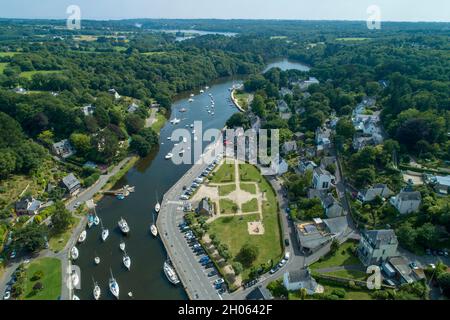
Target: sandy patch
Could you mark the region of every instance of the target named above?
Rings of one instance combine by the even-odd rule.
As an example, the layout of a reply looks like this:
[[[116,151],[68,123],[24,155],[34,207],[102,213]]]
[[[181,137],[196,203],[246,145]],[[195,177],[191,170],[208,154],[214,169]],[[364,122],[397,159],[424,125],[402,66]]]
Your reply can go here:
[[[254,222],[248,222],[248,231],[250,235],[263,235],[264,233],[264,226],[261,221],[258,221]]]

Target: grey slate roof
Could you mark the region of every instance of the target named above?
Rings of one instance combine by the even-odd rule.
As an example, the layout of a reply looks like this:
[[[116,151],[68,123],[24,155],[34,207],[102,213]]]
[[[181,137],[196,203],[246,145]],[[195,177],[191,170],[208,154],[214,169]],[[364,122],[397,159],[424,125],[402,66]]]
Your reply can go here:
[[[406,191],[403,191],[398,194],[398,199],[402,200],[403,201],[416,201],[414,200],[420,201],[421,199],[421,193],[417,191],[410,192]]]
[[[62,181],[62,182],[66,188],[70,190],[74,188],[78,185],[80,185],[80,183],[78,179],[77,179],[73,173],[70,173],[70,174],[63,178]]]
[[[395,244],[399,244],[396,236],[394,230],[390,229],[386,230],[373,230],[365,231],[363,234],[366,239],[373,247],[378,248],[383,245]]]

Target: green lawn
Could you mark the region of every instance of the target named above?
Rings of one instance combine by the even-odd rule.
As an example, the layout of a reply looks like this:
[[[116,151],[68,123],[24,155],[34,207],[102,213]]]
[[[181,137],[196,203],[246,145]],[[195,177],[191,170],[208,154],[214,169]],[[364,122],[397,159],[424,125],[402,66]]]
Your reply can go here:
[[[230,252],[234,258],[239,252],[243,245],[248,242],[255,245],[259,248],[259,254],[252,266],[259,266],[264,263],[277,263],[283,254],[283,249],[278,216],[278,209],[276,196],[268,181],[260,175],[258,169],[251,165],[249,165],[244,168],[253,175],[256,181],[261,181],[259,184],[260,190],[265,193],[267,200],[263,202],[262,209],[265,232],[263,235],[253,236],[248,233],[248,222],[259,221],[259,214],[253,214],[244,216],[226,217],[219,218],[210,223],[209,234],[215,234],[220,241],[228,245]],[[245,269],[242,274],[244,280],[248,278],[250,271],[249,269]]]
[[[346,295],[344,299],[342,300],[372,300],[372,298],[368,291],[367,291],[363,289],[360,290],[350,289],[347,287],[342,287],[335,285],[324,285],[324,293],[330,293],[335,289],[343,289],[346,291]]]
[[[327,273],[324,273],[324,275],[328,275],[338,277],[356,280],[362,280],[362,281],[367,279],[367,274],[361,271],[357,270],[340,270],[331,272]]]
[[[224,214],[231,214],[236,213],[235,207],[238,206],[234,202],[228,199],[220,199],[219,201],[221,213]]]
[[[0,52],[0,57],[11,57],[19,53],[17,52]]]
[[[240,183],[240,189],[242,189],[242,190],[252,194],[256,194],[256,185],[251,183]]]
[[[231,182],[235,181],[235,171],[234,164],[231,164],[223,163],[218,170],[214,173],[213,173],[211,181],[213,183],[222,183]]]
[[[23,77],[29,80],[31,80],[34,75],[37,74],[50,74],[59,73],[62,71],[60,70],[42,70],[38,71],[30,71],[22,72],[20,73],[20,77]]]
[[[61,268],[61,260],[54,258],[41,258],[30,263],[26,270],[26,278],[24,288],[23,300],[57,300],[61,293],[61,283],[62,279]],[[31,293],[36,282],[41,282],[43,286],[43,289],[35,294]],[[31,279],[37,271],[43,271],[43,276],[40,280],[32,281]]]
[[[321,260],[311,265],[311,269],[320,269],[334,267],[338,266],[353,265],[357,265],[361,264],[360,260],[355,256],[349,252],[349,248],[355,245],[355,242],[350,241],[341,245],[337,252],[333,256],[327,255]]]
[[[51,236],[49,240],[49,249],[55,252],[55,253],[59,252],[63,250],[71,236],[73,231],[73,228],[77,226],[80,220],[80,218],[78,218],[74,217],[72,227],[70,228],[65,232],[61,234]]]
[[[219,196],[225,196],[236,190],[236,186],[235,184],[231,184],[229,185],[223,185],[218,187],[219,192]]]
[[[159,133],[162,128],[163,128],[165,123],[166,123],[166,119],[164,115],[158,112],[156,114],[156,122],[154,122],[151,126],[151,127],[155,132]]]
[[[254,166],[250,164],[239,164],[239,168],[240,178],[242,181],[246,181],[259,182],[262,180],[262,176],[260,174],[259,170]]]
[[[253,199],[247,202],[242,204],[242,212],[246,213],[249,212],[254,212],[258,211],[258,203],[256,198]]]
[[[0,63],[0,74],[3,74],[4,71],[8,64],[9,63]]]

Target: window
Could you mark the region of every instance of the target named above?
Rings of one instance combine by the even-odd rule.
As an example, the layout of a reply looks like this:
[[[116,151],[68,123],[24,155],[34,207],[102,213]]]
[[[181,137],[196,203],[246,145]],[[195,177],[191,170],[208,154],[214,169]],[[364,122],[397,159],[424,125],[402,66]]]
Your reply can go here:
[[[328,182],[323,182],[322,187],[323,189],[327,189],[328,187]]]

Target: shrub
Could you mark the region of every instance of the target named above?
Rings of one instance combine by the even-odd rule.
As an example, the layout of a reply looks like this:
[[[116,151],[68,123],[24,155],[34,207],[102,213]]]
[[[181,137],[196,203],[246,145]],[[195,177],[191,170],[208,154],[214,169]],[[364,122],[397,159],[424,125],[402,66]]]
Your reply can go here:
[[[33,275],[31,279],[32,281],[36,281],[42,279],[42,278],[44,275],[43,271],[39,271],[41,270],[37,271],[33,274]]]
[[[346,291],[344,289],[340,288],[336,288],[332,291],[332,295],[335,295],[342,299],[345,298],[346,294]]]
[[[35,283],[33,287],[33,291],[39,291],[43,289],[43,284],[40,282],[36,282],[38,283]]]

